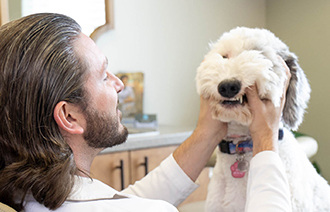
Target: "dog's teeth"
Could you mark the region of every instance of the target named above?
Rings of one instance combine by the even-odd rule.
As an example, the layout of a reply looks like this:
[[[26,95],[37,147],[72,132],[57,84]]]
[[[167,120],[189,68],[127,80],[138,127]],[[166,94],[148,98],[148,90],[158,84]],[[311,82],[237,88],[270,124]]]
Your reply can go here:
[[[243,96],[240,96],[239,100],[241,105],[243,102]]]

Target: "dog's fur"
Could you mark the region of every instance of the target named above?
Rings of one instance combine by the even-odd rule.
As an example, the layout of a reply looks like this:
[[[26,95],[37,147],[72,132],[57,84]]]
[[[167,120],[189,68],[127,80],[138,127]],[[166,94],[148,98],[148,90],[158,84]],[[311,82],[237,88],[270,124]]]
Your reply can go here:
[[[213,118],[228,123],[227,139],[232,140],[236,144],[242,137],[245,139],[250,138],[248,127],[252,118],[246,103],[233,105],[224,105],[220,103],[224,100],[233,100],[243,95],[245,89],[256,83],[258,88],[260,99],[270,99],[276,107],[280,106],[280,101],[286,76],[284,68],[278,56],[283,58],[291,72],[291,78],[286,97],[286,101],[282,116],[282,122],[284,126],[284,138],[279,143],[279,154],[284,164],[291,192],[292,209],[294,212],[301,211],[330,211],[330,188],[327,182],[318,174],[297,142],[290,130],[296,130],[301,123],[310,97],[310,88],[307,78],[297,62],[297,58],[282,41],[269,31],[264,29],[251,29],[243,27],[239,27],[222,35],[218,41],[211,46],[211,50],[205,57],[198,69],[196,78],[198,94],[212,99]],[[223,154],[218,150],[216,163],[209,187],[205,211],[211,212],[220,211],[235,211],[240,212],[244,211],[246,199],[246,192],[248,171],[243,178],[232,178],[230,167],[236,160],[236,155]],[[232,98],[222,96],[219,92],[218,84],[227,80],[235,80],[240,82],[241,86],[239,92]],[[249,152],[245,154],[245,160],[250,160],[253,152]]]

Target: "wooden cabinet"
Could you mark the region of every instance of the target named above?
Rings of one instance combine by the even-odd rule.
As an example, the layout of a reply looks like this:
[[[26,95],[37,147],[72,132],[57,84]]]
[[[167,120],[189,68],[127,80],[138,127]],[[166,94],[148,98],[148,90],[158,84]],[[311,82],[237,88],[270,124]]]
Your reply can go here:
[[[178,147],[176,146],[170,146],[166,147],[154,148],[120,152],[105,154],[98,155],[93,161],[91,168],[91,177],[99,180],[118,190],[122,190],[122,183],[125,189],[129,184],[133,184],[135,181],[139,180],[145,176],[145,171],[149,172],[155,168]]]
[[[122,183],[125,188],[130,184],[130,162],[129,151],[124,152],[117,152],[115,153],[98,155],[93,161],[91,168],[91,177],[99,180],[115,189],[119,191],[122,190]],[[122,182],[122,177],[124,181]]]
[[[91,167],[91,177],[99,180],[107,184],[117,190],[122,190],[122,185],[125,189],[129,184],[132,184],[136,181],[144,177],[146,170],[149,172],[155,168],[167,157],[177,148],[177,145],[170,146],[144,149],[127,151],[104,154],[98,155],[94,160]],[[209,181],[209,172],[208,168],[205,168],[196,182],[201,185],[196,191],[187,198],[181,205],[191,202],[205,200],[207,192],[207,188]]]
[[[177,146],[167,146],[169,147],[152,148],[132,151],[130,152],[131,166],[130,182],[132,184],[138,180],[139,180],[145,176],[145,170],[146,166],[147,166],[149,172],[155,168],[166,158],[172,153],[173,153]],[[147,165],[144,164],[146,161]]]

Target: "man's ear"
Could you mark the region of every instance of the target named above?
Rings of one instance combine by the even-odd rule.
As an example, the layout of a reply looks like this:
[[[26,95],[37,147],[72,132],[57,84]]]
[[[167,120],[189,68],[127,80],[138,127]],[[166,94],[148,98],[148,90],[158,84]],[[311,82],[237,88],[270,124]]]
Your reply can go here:
[[[84,128],[85,119],[83,115],[80,111],[79,107],[65,101],[61,101],[55,106],[54,113],[54,118],[56,122],[60,129],[70,134],[83,134],[84,130],[83,126]]]

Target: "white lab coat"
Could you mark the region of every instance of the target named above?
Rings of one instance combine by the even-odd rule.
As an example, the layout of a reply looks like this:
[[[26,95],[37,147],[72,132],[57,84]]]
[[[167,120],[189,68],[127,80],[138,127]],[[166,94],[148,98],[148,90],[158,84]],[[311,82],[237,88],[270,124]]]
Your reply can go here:
[[[105,184],[95,179],[92,181],[88,178],[76,177],[76,183],[72,192],[67,200],[56,212],[140,212],[177,212],[176,206],[179,204],[198,187],[182,170],[175,161],[171,154],[160,166],[151,172],[144,178],[121,192],[117,191]],[[284,170],[283,165],[278,155],[270,151],[257,154],[251,161],[247,195],[246,211],[251,211],[255,212],[262,211],[291,211],[290,195]],[[26,212],[42,212],[51,211],[37,202],[32,197],[26,201]]]
[[[125,189],[121,193],[94,178],[92,182],[89,178],[77,177],[75,179],[75,184],[73,191],[63,205],[55,211],[58,212],[126,212],[177,212],[176,206],[185,200],[185,199],[199,186],[190,180],[190,179],[177,164],[172,155],[171,155],[161,163],[161,165],[149,173],[146,177]],[[45,212],[50,210],[37,202],[33,198],[27,199],[26,212]]]

